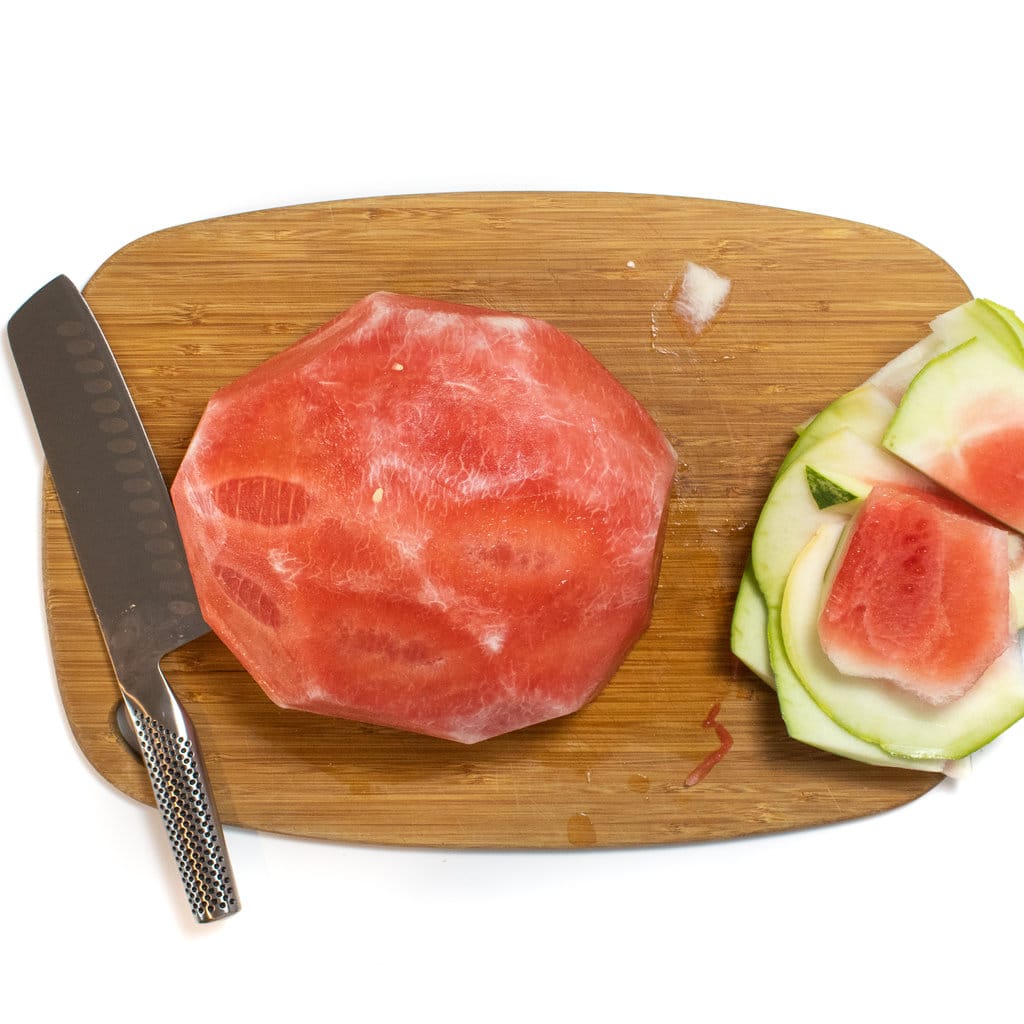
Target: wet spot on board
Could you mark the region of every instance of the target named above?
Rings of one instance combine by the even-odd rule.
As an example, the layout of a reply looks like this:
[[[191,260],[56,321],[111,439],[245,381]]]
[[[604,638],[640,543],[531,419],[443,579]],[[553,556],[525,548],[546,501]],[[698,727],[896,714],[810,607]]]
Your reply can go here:
[[[628,785],[631,790],[640,794],[646,794],[650,788],[650,780],[645,774],[639,773],[635,773],[628,779]]]
[[[570,816],[567,823],[567,838],[570,845],[577,847],[587,847],[596,845],[596,830],[589,816],[583,812],[579,812]]]

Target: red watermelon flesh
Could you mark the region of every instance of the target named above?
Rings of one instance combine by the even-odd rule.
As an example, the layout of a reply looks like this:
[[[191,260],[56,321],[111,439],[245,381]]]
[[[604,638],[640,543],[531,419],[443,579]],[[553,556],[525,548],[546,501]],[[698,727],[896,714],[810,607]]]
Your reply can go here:
[[[1016,530],[1024,531],[1024,425],[1009,425],[968,437],[954,451],[938,456],[928,473],[950,489]]]
[[[951,498],[887,485],[873,487],[849,528],[819,621],[819,636],[826,655],[842,673],[853,676],[886,679],[931,704],[942,705],[964,695],[1011,642],[1008,533]]]
[[[546,323],[515,315],[378,292],[217,393],[205,411],[171,491],[205,618],[273,701],[281,705],[470,743],[572,712],[587,702],[607,682],[649,621],[660,556],[661,530],[676,465],[675,453],[649,415],[579,343]]]

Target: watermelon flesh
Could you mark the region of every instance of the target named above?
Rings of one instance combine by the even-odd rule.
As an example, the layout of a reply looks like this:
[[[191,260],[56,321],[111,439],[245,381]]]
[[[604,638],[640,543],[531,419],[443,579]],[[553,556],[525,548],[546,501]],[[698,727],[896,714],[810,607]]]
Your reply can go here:
[[[589,701],[607,682],[649,622],[658,570],[663,521],[676,466],[676,454],[649,415],[577,341],[535,318],[377,292],[219,392],[209,402],[171,490],[204,617],[277,705],[471,743],[570,713]]]
[[[818,623],[819,638],[829,660],[845,675],[887,680],[933,705],[943,705],[963,696],[1012,642],[1010,621],[1009,538],[1006,532],[953,499],[907,488],[879,486],[872,489],[848,529]]]
[[[1024,531],[1024,424],[1009,424],[965,439],[956,451],[939,455],[929,468],[932,475],[952,490],[1019,531]]]

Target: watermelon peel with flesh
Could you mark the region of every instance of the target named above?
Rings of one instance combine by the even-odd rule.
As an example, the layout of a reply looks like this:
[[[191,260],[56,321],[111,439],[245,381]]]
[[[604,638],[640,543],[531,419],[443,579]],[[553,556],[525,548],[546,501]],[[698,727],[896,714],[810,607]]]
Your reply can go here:
[[[1002,347],[981,336],[935,358],[913,379],[884,437],[882,445],[971,504],[1019,531],[1024,531],[1024,364],[1009,357]]]
[[[899,765],[958,774],[957,760],[990,740],[1020,717],[1022,682],[1019,645],[1011,640],[1024,623],[1024,538],[1017,531],[1024,523],[1024,480],[1020,452],[1024,371],[1024,325],[1013,311],[988,300],[973,299],[931,321],[932,333],[875,373],[866,384],[834,401],[824,412],[797,428],[798,439],[779,474],[808,449],[812,424],[824,424],[832,409],[851,414],[848,422],[827,423],[824,434],[842,425],[860,432],[870,423],[868,438],[920,472],[922,491],[953,493],[979,509],[979,516],[989,527],[1008,527],[1009,583],[1007,646],[973,686],[962,679],[944,694],[915,680],[905,690],[891,680],[842,674],[825,654],[817,630],[825,583],[808,572],[807,566],[828,555],[831,576],[839,562],[838,538],[868,492],[859,458],[847,464],[807,465],[805,487],[794,491],[794,512],[812,522],[804,510],[809,495],[819,507],[818,531],[796,558],[787,541],[793,518],[782,518],[783,536],[765,520],[779,520],[775,488],[761,515],[735,605],[731,645],[735,656],[778,691],[779,706],[790,734],[804,743],[870,763],[880,763],[878,751],[888,752]],[[774,551],[776,539],[787,549],[782,575],[757,575],[758,549]],[[895,733],[884,724],[891,715],[900,723]],[[975,666],[987,656],[984,650],[976,654]],[[978,353],[968,360],[959,350]],[[890,703],[874,699],[881,692]]]
[[[831,662],[844,674],[888,680],[931,704],[940,705],[961,698],[1011,642],[1009,539],[1007,531],[986,522],[965,506],[939,495],[891,486],[874,486],[845,531],[845,538],[836,555],[817,629],[823,647]]]
[[[823,649],[818,630],[818,612],[845,528],[834,522],[822,525],[798,557],[787,581],[781,613],[781,631],[790,663],[803,688],[821,711],[847,733],[883,750],[910,766],[917,764],[923,769],[934,770],[937,761],[948,774],[955,770],[951,764],[967,757],[1024,717],[1024,664],[1019,643],[1011,641],[962,696],[945,704],[932,704],[888,680],[846,674],[837,669]]]

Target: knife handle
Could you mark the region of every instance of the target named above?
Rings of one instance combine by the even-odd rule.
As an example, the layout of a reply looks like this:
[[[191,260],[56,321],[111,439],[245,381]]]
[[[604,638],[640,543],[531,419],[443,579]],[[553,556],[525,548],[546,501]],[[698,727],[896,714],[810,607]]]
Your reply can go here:
[[[157,669],[163,683],[158,720],[127,692],[124,699],[139,745],[139,750],[149,775],[157,806],[162,816],[191,908],[198,923],[206,923],[224,918],[240,910],[222,827],[211,796],[211,791],[192,723]]]

